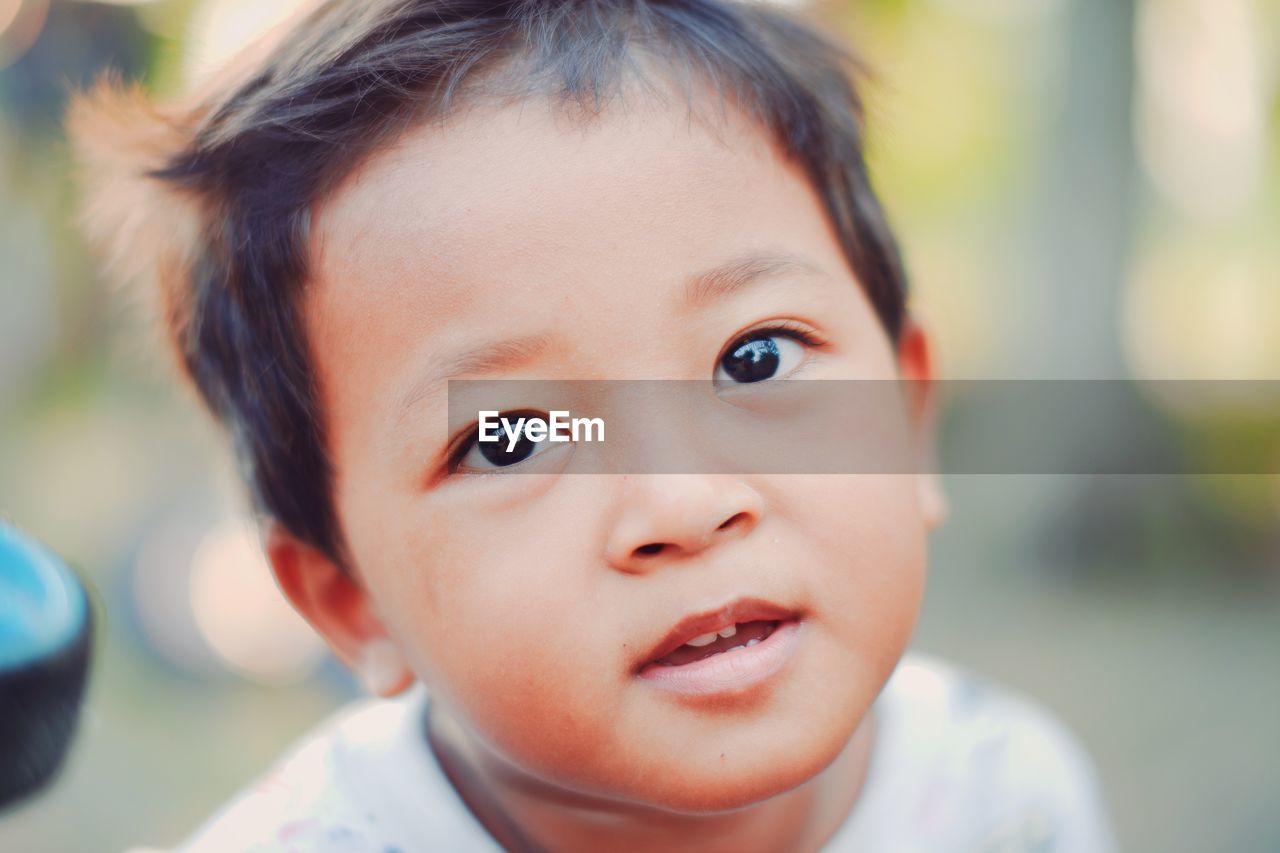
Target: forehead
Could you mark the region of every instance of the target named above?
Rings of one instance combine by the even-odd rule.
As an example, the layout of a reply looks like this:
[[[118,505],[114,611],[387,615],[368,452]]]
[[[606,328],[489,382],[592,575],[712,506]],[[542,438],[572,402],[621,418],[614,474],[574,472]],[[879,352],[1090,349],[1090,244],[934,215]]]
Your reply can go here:
[[[419,126],[356,170],[317,210],[313,219],[313,259],[304,310],[326,406],[343,407],[343,384],[356,382],[367,397],[384,398],[411,375],[484,341],[540,337],[562,342],[567,329],[578,338],[616,336],[648,309],[668,310],[689,276],[747,251],[772,250],[798,252],[835,277],[844,265],[813,190],[765,131],[727,103],[691,112],[683,99],[642,98],[633,94],[586,121],[571,117],[549,100],[470,107],[446,121]]]
[[[443,122],[420,126],[368,160],[317,208],[313,219],[311,268],[321,311],[392,293],[404,295],[407,277],[431,271],[430,298],[444,309],[481,292],[493,278],[519,268],[522,282],[544,270],[564,271],[575,263],[664,248],[662,261],[683,262],[682,246],[716,239],[724,217],[735,217],[768,195],[768,184],[798,176],[763,129],[714,95],[702,95],[701,108],[631,93],[624,105],[614,105],[591,119],[572,117],[546,97],[506,106],[476,104]],[[671,231],[686,235],[683,241],[670,241]]]

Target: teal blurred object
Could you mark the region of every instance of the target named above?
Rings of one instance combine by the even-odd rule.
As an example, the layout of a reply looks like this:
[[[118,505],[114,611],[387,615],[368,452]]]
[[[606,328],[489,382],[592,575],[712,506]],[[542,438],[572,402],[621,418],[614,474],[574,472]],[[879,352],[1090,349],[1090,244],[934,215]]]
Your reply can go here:
[[[0,809],[36,792],[55,775],[62,763],[76,726],[89,667],[92,614],[84,588],[74,573],[40,545],[0,521]]]

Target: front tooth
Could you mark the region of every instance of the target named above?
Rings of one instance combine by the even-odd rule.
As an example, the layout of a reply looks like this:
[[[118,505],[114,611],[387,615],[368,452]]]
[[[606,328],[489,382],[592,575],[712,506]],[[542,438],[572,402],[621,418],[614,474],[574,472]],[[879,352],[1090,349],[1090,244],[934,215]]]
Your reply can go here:
[[[686,645],[696,647],[700,647],[708,645],[716,640],[718,636],[717,632],[713,631],[696,637],[688,641]]]
[[[718,631],[718,636],[728,639],[736,634],[736,623]]]

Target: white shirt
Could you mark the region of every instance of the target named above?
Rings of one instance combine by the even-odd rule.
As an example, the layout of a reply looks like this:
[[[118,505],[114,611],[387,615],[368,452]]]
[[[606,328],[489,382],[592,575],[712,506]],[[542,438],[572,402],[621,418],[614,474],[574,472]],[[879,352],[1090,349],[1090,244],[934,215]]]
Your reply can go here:
[[[986,684],[938,660],[912,653],[903,659],[876,702],[875,740],[865,787],[850,815],[823,850],[832,853],[1013,853],[1097,853],[1115,848],[1093,773],[1083,754],[1062,726],[1027,700]],[[493,851],[501,850],[453,789],[422,733],[428,693],[420,686],[393,700],[361,700],[342,709],[301,740],[270,772],[213,816],[180,850],[192,853],[236,851],[342,853],[409,853],[422,850]]]

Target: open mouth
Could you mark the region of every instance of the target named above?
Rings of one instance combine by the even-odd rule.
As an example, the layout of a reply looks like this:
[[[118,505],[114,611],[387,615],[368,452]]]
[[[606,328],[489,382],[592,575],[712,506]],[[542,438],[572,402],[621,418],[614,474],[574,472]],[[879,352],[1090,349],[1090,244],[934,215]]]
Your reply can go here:
[[[735,650],[754,646],[770,636],[779,624],[778,620],[753,620],[746,622],[733,624],[718,631],[712,631],[691,639],[667,655],[654,662],[663,666],[681,666]]]
[[[771,603],[752,599],[743,599],[721,608],[685,618],[654,649],[637,669],[638,677],[655,685],[684,694],[707,694],[741,690],[764,681],[783,668],[794,652],[802,623],[798,613]]]

